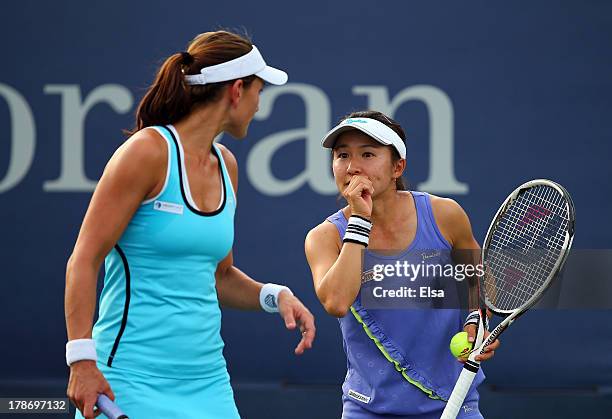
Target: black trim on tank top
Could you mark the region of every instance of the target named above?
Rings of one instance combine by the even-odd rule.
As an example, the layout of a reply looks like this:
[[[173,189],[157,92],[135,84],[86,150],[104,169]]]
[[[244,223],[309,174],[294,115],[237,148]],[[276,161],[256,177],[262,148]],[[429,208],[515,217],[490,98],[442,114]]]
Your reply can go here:
[[[126,281],[126,286],[125,284],[126,292],[125,301],[123,314],[120,328],[116,338],[110,355],[107,361],[107,366],[111,367],[120,342],[122,336],[126,327],[130,302],[131,291],[130,282],[130,272],[128,262],[126,257],[119,245],[115,245],[114,248],[118,253],[121,258],[123,263]]]
[[[185,193],[182,172],[181,153],[178,141],[173,132],[167,126],[163,126],[168,132],[173,140],[177,152],[178,160],[177,164],[178,168],[181,194],[185,204],[189,210],[198,215],[203,216],[213,216],[222,212],[226,204],[227,190],[222,166],[223,166],[222,158],[217,152],[214,146],[210,146],[213,153],[218,160],[220,177],[221,177],[222,185],[223,200],[219,208],[211,212],[205,212],[197,209],[190,205]]]

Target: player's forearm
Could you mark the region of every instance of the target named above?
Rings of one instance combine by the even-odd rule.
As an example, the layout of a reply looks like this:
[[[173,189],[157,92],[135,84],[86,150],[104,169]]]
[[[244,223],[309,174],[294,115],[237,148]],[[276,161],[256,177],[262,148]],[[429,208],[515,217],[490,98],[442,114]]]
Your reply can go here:
[[[358,294],[361,286],[362,262],[362,252],[364,248],[362,245],[351,243],[345,243],[336,261],[322,279],[319,284],[316,291],[319,299],[328,313],[336,317],[343,317],[348,311]]]
[[[216,275],[216,281],[217,293],[220,304],[225,307],[247,310],[260,310],[261,306],[259,300],[259,294],[262,287],[262,284],[254,280],[235,266],[231,266],[223,271],[218,271]]]
[[[480,307],[479,282],[482,271],[482,267],[480,264],[480,250],[478,245],[470,235],[469,239],[463,248],[454,248],[451,253],[454,264],[464,266],[465,277],[465,282],[468,288],[468,309],[470,312],[476,310]]]
[[[93,323],[93,319],[96,302],[96,288],[99,265],[94,264],[81,261],[72,256],[67,263],[66,276],[65,301],[65,315],[68,338],[68,340],[91,338]]]

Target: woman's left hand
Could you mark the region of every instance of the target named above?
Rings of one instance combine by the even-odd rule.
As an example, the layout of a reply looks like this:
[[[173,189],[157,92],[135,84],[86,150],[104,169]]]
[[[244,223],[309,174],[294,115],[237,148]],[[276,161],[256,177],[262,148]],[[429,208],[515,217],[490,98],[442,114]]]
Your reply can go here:
[[[303,354],[305,350],[311,348],[315,337],[316,330],[314,322],[314,317],[298,298],[286,291],[281,291],[278,297],[278,306],[279,312],[285,323],[287,329],[292,330],[299,326],[302,336],[301,340],[295,349],[295,354],[299,355]]]
[[[480,362],[485,361],[490,359],[494,356],[495,350],[499,348],[500,344],[500,340],[496,339],[494,342],[484,348],[484,353],[475,357],[475,360]],[[475,341],[476,331],[476,325],[470,324],[472,325],[467,325],[463,330],[468,333],[468,339],[471,343]],[[490,332],[485,330],[483,339],[486,339]],[[457,358],[464,363],[467,359],[467,357],[463,358]]]

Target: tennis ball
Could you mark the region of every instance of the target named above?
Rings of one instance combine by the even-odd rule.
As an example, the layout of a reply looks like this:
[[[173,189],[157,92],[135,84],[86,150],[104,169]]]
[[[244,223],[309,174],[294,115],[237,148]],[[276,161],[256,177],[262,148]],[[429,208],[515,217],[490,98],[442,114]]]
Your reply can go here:
[[[453,336],[450,342],[450,350],[453,355],[458,358],[460,357],[464,357],[468,355],[472,349],[472,344],[468,340],[468,336],[467,332],[459,332]]]

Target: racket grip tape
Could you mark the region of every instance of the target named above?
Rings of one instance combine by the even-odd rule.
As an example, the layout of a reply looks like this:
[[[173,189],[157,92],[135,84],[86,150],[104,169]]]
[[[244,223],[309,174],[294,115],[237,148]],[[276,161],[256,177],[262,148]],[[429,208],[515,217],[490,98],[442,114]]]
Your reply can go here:
[[[109,398],[103,394],[99,394],[96,405],[100,411],[110,419],[128,419],[128,416],[124,414],[120,408]]]
[[[478,370],[471,367],[467,368],[464,366],[443,412],[440,419],[455,419],[463,403]]]

